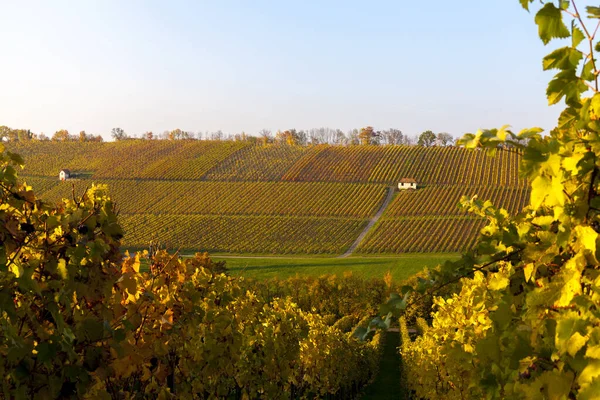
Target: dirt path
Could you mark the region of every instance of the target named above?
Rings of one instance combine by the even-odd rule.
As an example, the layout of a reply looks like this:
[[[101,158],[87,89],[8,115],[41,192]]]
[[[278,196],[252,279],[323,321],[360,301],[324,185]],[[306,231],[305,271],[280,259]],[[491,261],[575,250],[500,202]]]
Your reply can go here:
[[[370,219],[368,224],[351,246],[347,250],[344,254],[341,255],[337,258],[345,258],[351,255],[361,242],[370,230],[375,224],[379,219],[388,206],[392,199],[395,191],[393,187],[389,187],[387,195],[382,205],[378,211],[375,216]]]

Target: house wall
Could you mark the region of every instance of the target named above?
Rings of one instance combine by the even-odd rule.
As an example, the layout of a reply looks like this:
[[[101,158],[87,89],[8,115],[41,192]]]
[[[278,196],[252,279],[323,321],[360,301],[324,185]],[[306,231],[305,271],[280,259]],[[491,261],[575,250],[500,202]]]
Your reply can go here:
[[[398,187],[400,190],[407,189],[416,189],[417,186],[416,183],[400,183],[399,182]]]

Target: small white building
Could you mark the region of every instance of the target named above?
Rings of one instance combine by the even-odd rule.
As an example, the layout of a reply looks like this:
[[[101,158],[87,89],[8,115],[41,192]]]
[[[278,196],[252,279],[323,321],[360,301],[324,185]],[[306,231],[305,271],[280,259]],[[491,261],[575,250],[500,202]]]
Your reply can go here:
[[[70,170],[66,169],[61,169],[60,173],[59,174],[59,179],[62,181],[66,181],[64,180],[70,179],[71,175],[71,174]]]
[[[401,190],[406,190],[410,189],[415,190],[417,189],[417,182],[415,179],[411,178],[405,178],[401,179],[398,185],[398,189]]]

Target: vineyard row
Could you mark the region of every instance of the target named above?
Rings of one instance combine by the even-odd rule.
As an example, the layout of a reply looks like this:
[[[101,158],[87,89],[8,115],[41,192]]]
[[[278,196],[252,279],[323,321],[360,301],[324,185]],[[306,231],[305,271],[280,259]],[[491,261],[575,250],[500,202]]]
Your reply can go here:
[[[485,224],[484,220],[480,219],[460,217],[452,218],[414,218],[382,220],[369,234],[356,250],[361,253],[397,253],[420,252],[457,252],[467,250],[474,245],[479,232]]]
[[[330,183],[256,182],[194,182],[160,181],[104,180],[108,185],[110,195],[116,202],[122,214],[188,214],[221,215],[272,215],[325,216],[366,218],[376,213],[384,199],[386,189],[385,185]],[[65,197],[71,198],[74,184],[76,194],[80,194],[91,184],[91,180],[77,180],[61,182],[54,179],[27,177],[24,179],[46,200],[56,202]]]
[[[530,193],[529,189],[525,187],[497,187],[493,186],[483,187],[449,186],[432,186],[413,191],[399,192],[385,212],[384,218],[435,215],[468,215],[467,211],[459,207],[461,197],[466,195],[469,199],[475,196],[481,200],[489,200],[496,206],[504,208],[511,214],[515,214],[528,204]]]
[[[456,147],[384,146],[337,146],[323,145],[308,147],[299,147],[280,145],[251,145],[240,142],[182,141],[156,141],[133,140],[109,143],[47,142],[36,142],[21,144],[10,144],[10,149],[23,155],[26,162],[25,175],[55,177],[61,169],[66,168],[77,174],[101,178],[126,179],[236,181],[353,182],[395,184],[403,177],[415,178],[421,185],[482,185],[523,186],[526,182],[519,178],[518,167],[520,156],[512,152],[499,152],[492,158],[484,151],[472,151]]]

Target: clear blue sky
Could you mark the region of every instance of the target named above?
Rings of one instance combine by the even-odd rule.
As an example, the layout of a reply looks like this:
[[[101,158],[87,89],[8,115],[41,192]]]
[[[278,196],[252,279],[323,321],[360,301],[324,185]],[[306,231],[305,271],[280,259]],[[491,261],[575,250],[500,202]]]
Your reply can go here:
[[[111,128],[119,126],[132,135],[151,130],[156,133],[177,128],[193,131],[256,132],[263,128],[273,129],[328,127],[346,130],[372,124],[376,129],[397,128],[412,136],[428,129],[449,132],[455,136],[481,128],[511,124],[516,129],[532,126],[554,127],[559,109],[546,106],[545,89],[551,75],[541,71],[541,58],[549,52],[537,37],[532,15],[522,10],[517,0],[353,1],[107,1],[20,1],[0,0],[0,55],[0,124],[51,134],[62,127],[75,134],[82,130],[109,138]]]

